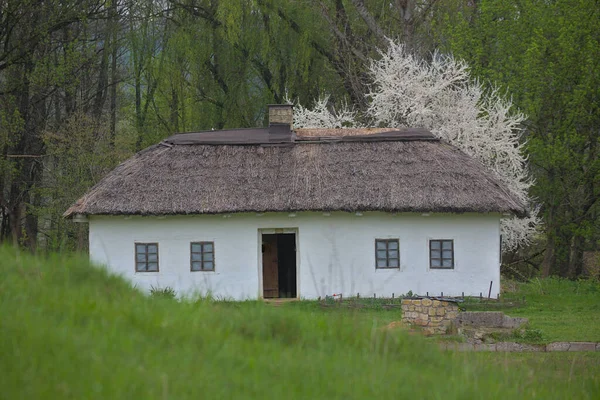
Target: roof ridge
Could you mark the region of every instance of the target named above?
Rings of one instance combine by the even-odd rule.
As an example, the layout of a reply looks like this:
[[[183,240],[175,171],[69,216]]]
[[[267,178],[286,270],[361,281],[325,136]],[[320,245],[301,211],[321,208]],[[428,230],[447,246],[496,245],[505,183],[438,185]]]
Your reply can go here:
[[[248,128],[212,131],[206,131],[176,134],[164,139],[164,143],[171,145],[260,145],[289,144],[307,142],[364,142],[387,141],[440,141],[437,137],[427,130],[422,128],[304,128],[292,129],[286,124],[278,124],[263,128]]]

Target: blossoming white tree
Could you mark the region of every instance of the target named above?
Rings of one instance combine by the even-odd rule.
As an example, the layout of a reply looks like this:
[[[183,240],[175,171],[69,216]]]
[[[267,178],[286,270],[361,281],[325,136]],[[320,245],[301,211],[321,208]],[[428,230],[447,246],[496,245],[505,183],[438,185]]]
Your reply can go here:
[[[463,62],[434,52],[431,62],[418,59],[407,51],[403,44],[390,41],[388,48],[380,53],[380,58],[371,62],[369,70],[372,88],[368,96],[368,108],[362,119],[369,125],[401,128],[406,127],[424,127],[438,137],[447,141],[478,160],[496,174],[518,198],[526,204],[532,204],[527,192],[532,184],[521,142],[523,114],[513,109],[511,101],[501,95],[497,89],[488,90],[470,76],[468,66]],[[328,97],[320,98],[312,110],[297,105],[293,124],[298,127],[321,127],[336,128],[361,126],[358,113],[344,106],[339,110],[328,108]],[[539,223],[537,208],[531,207],[531,215],[526,218],[504,218],[502,224],[504,249],[513,250],[529,242]]]

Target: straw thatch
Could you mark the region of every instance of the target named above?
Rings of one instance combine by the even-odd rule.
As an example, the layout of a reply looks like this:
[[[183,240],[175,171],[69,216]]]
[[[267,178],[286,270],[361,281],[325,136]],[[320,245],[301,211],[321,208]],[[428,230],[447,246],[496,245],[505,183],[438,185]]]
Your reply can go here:
[[[440,141],[425,140],[310,142],[297,141],[285,146],[253,145],[182,145],[165,143],[153,146],[137,154],[117,167],[66,212],[65,216],[98,214],[103,215],[130,214],[153,215],[252,212],[330,211],[447,212],[489,212],[526,214],[525,207],[479,163],[452,146]]]

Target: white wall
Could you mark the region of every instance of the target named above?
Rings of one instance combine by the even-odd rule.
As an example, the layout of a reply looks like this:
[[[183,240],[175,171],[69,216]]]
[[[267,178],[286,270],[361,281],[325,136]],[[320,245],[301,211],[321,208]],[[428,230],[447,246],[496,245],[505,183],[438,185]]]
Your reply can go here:
[[[480,291],[486,295],[493,280],[492,297],[499,292],[499,258],[500,216],[496,214],[434,214],[427,216],[416,214],[390,214],[366,211],[362,216],[339,212],[329,214],[297,213],[295,217],[280,213],[184,216],[150,217],[90,216],[90,257],[95,263],[107,265],[111,270],[124,276],[141,288],[170,286],[179,293],[210,292],[216,297],[242,299],[261,297],[261,262],[259,242],[259,229],[286,228],[296,229],[299,255],[298,272],[298,293],[301,298],[314,298],[335,293],[352,296],[359,292],[361,296],[388,296],[402,294],[411,291],[418,294],[443,295],[479,295]],[[375,238],[398,238],[400,242],[400,269],[390,270],[375,269],[374,242]],[[454,239],[455,265],[453,270],[429,269],[428,239]],[[215,272],[190,272],[190,241],[215,241]],[[135,272],[134,242],[159,242],[160,273]]]

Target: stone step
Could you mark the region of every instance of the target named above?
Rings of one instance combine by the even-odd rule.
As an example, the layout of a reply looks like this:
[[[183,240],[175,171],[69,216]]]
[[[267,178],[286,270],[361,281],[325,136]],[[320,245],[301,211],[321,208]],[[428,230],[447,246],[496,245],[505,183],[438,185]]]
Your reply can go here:
[[[439,344],[443,350],[466,351],[481,351],[504,352],[555,352],[559,351],[580,352],[600,351],[600,342],[555,342],[544,345],[528,344],[512,342],[484,343],[480,344],[449,342]]]

